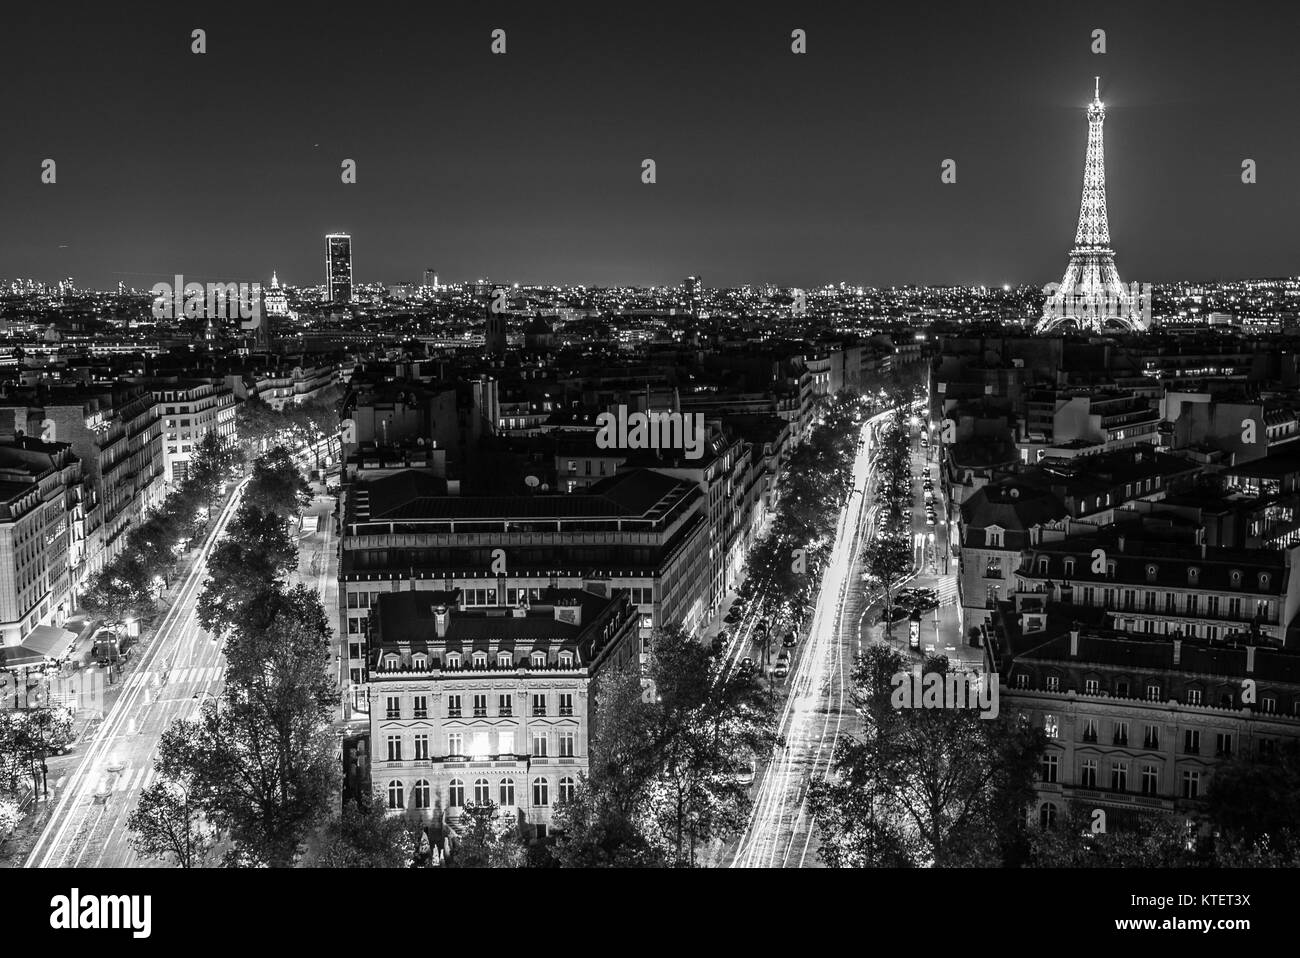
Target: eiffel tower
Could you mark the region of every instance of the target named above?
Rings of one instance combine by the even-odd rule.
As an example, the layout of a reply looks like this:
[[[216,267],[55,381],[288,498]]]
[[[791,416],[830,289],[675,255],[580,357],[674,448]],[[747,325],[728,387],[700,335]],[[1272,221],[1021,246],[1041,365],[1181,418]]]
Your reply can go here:
[[[1048,288],[1049,294],[1036,328],[1037,332],[1050,332],[1073,328],[1080,331],[1100,332],[1108,328],[1135,331],[1145,330],[1147,324],[1139,309],[1138,297],[1120,281],[1111,247],[1106,201],[1103,138],[1104,106],[1100,98],[1098,76],[1093,99],[1088,108],[1089,132],[1080,215],[1075,242],[1064,277],[1056,289]]]

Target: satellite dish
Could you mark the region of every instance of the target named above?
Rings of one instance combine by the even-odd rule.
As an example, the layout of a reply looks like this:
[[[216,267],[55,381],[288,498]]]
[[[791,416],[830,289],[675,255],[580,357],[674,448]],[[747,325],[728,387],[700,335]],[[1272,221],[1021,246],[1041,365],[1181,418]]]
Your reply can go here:
[[[525,484],[530,488],[537,488],[540,484],[540,480],[535,476],[530,475],[525,477]]]

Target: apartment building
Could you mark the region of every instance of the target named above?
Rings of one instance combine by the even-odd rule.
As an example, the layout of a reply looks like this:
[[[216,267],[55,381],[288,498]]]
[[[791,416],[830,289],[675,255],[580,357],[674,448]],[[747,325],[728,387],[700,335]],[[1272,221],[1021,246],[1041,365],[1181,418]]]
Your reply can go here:
[[[1300,655],[1291,650],[1205,638],[1180,638],[1107,628],[1095,611],[1024,595],[998,604],[994,623],[987,631],[985,667],[1000,681],[1000,709],[1019,714],[1045,731],[1049,744],[1040,764],[1033,815],[1039,825],[1051,827],[1070,805],[1085,814],[1100,807],[1115,825],[1130,815],[1162,813],[1191,819],[1203,803],[1217,767],[1238,754],[1268,758],[1284,743],[1300,738]]]
[[[85,499],[80,463],[68,443],[49,443],[27,437],[0,442],[0,652],[4,665],[61,651],[46,643],[59,637],[56,629],[67,620],[77,605],[77,596],[85,575]]]
[[[639,614],[626,593],[603,595],[583,590],[546,588],[536,600],[525,598],[511,608],[474,608],[466,605],[462,591],[410,591],[382,594],[373,609],[372,646],[369,655],[369,711],[372,749],[371,780],[378,800],[394,814],[404,814],[453,830],[466,805],[493,802],[535,836],[545,836],[556,806],[573,797],[579,778],[588,770],[588,743],[595,719],[592,683],[603,670],[620,668],[637,660]]]
[[[347,637],[349,698],[354,709],[365,710],[370,615],[386,593],[460,590],[464,608],[509,610],[523,601],[539,601],[545,589],[559,587],[611,594],[625,591],[640,614],[639,632],[647,640],[653,627],[676,624],[695,629],[707,611],[709,592],[709,520],[705,499],[696,482],[636,468],[608,478],[583,493],[506,497],[448,496],[446,481],[415,469],[349,485],[344,489],[339,582],[340,630]]]
[[[224,439],[235,441],[236,399],[228,384],[222,381],[172,379],[164,382],[148,383],[160,411],[164,436],[165,479],[168,484],[182,482],[187,478],[191,459],[196,448],[209,431]]]

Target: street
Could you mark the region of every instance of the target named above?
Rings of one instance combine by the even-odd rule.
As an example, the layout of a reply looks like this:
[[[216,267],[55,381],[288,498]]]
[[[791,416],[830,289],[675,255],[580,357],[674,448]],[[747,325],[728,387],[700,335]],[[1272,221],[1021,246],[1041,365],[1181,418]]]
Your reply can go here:
[[[130,847],[126,821],[141,791],[155,780],[153,760],[162,733],[175,719],[195,715],[202,700],[221,691],[224,665],[219,644],[198,625],[196,602],[207,577],[207,559],[241,502],[245,478],[224,507],[151,642],[127,680],[112,709],[85,748],[81,760],[61,788],[52,813],[29,856],[26,867],[134,867],[163,864],[140,859]]]

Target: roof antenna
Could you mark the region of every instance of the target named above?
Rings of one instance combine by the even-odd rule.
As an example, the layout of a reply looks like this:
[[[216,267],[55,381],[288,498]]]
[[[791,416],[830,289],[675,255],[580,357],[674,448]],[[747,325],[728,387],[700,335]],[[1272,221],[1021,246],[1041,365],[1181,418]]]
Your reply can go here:
[[[1099,76],[1095,76],[1095,99],[1099,100]]]

